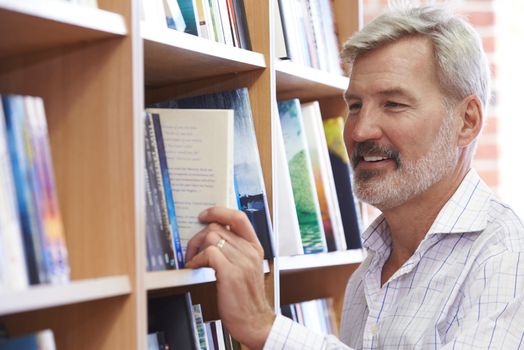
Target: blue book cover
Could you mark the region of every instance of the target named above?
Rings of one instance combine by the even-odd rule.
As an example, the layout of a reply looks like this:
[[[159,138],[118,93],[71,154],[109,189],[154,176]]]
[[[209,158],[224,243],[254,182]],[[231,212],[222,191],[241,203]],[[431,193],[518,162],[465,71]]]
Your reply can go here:
[[[170,226],[172,235],[172,241],[176,259],[177,268],[183,268],[185,264],[178,230],[174,200],[169,175],[169,170],[166,158],[166,155],[159,116],[158,114],[152,114],[151,116],[155,135],[161,174],[167,211]]]
[[[55,350],[56,346],[53,333],[51,330],[43,330],[35,333],[17,337],[7,338],[0,338],[0,350]]]
[[[264,258],[268,259],[274,256],[271,225],[266,195],[257,143],[247,87],[228,91],[158,103],[153,107],[162,108],[201,109],[234,109],[234,177],[239,209],[246,213],[257,234],[259,240],[264,249]]]
[[[278,107],[284,141],[286,156],[288,163],[292,187],[302,240],[303,247],[306,254],[322,252],[326,252],[326,245],[324,232],[321,219],[320,208],[317,195],[306,137],[302,120],[300,104],[298,98],[293,100],[283,101],[278,103]]]
[[[196,7],[193,0],[178,0],[179,7],[183,17],[185,24],[185,32],[193,35],[197,36],[199,35],[198,30],[197,16],[196,11]]]
[[[39,215],[35,199],[35,194],[31,191],[34,184],[34,175],[30,167],[29,160],[27,156],[28,134],[25,108],[24,107],[24,97],[13,95],[2,96],[2,100],[6,121],[6,130],[9,152],[12,165],[13,176],[17,201],[19,209],[25,254],[30,284],[36,284],[48,282],[48,271],[49,265],[45,255],[45,243],[43,240],[42,223],[39,219]]]
[[[145,122],[145,148],[146,202],[146,240],[148,271],[171,269],[176,267],[175,253],[171,230],[166,203],[161,186],[163,187],[161,176],[154,159],[157,158],[155,149],[154,132],[152,129],[152,122],[149,115],[146,115]]]

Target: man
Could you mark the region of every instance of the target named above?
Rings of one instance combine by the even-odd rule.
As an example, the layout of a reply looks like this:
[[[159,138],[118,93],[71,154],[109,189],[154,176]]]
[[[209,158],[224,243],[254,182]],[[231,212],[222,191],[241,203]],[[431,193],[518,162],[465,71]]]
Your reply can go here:
[[[345,140],[354,170],[354,187],[358,198],[379,208],[383,213],[363,235],[363,244],[368,252],[366,259],[351,277],[347,287],[339,340],[331,336],[317,335],[281,316],[275,316],[265,301],[260,268],[262,253],[251,227],[241,214],[221,208],[211,209],[202,214],[201,220],[212,223],[196,236],[189,248],[190,267],[211,266],[216,270],[219,310],[225,323],[236,338],[253,349],[348,349],[456,349],[516,349],[524,346],[524,226],[512,211],[496,199],[471,166],[476,141],[482,128],[489,97],[489,71],[479,38],[468,24],[440,9],[428,7],[394,10],[378,18],[346,42],[343,53],[349,64],[350,84],[345,96],[349,109],[345,132]]]

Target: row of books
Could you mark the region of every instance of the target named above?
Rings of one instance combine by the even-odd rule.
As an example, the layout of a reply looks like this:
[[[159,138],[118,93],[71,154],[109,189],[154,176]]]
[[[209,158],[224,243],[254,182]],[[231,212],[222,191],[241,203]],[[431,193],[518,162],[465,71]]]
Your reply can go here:
[[[351,172],[348,157],[344,146],[343,133],[344,122],[342,117],[327,119],[323,122],[319,102],[302,103],[297,99],[278,102],[279,117],[276,133],[276,157],[278,212],[279,254],[284,256],[361,248],[360,233],[360,217],[351,186]]]
[[[327,334],[338,335],[338,327],[332,298],[321,298],[298,303],[285,305],[281,306],[281,311],[282,315],[287,317],[298,323],[302,324],[312,331],[314,331],[320,334]]]
[[[5,95],[1,97],[2,104],[0,110],[0,194],[0,291],[25,289],[29,284],[54,283],[62,283],[69,280],[70,271],[63,227],[59,208],[45,113],[43,100],[38,97],[14,95]]]
[[[274,256],[271,226],[266,194],[247,87],[212,94],[158,103],[146,110],[145,130],[146,188],[146,231],[147,263],[149,271],[183,267],[187,242],[204,227],[197,219],[199,212],[213,206],[221,206],[242,210],[250,220],[264,249],[266,260]]]
[[[151,350],[185,349],[190,350],[227,350],[240,349],[240,344],[231,337],[229,333],[220,320],[204,321],[201,305],[197,304],[193,305],[190,293],[186,293],[172,296],[150,298],[148,302],[148,349]]]
[[[250,50],[251,46],[245,12],[244,4],[243,0],[142,0],[143,12],[143,20],[152,24],[169,28],[201,37],[217,42],[232,46]]]
[[[15,337],[0,336],[0,350],[56,350],[56,346],[53,332],[49,329],[39,331],[31,334]]]
[[[278,0],[278,6],[275,10],[275,28],[276,50],[277,57],[290,60],[299,64],[333,73],[338,75],[342,74],[341,65],[338,53],[339,49],[330,0]]]

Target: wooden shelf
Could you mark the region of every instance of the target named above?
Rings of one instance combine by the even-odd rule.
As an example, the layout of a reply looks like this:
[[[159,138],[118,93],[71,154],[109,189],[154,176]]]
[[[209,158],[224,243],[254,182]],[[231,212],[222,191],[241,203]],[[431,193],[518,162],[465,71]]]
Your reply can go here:
[[[276,73],[276,78],[277,100],[283,100],[293,98],[298,98],[302,101],[314,100],[329,97],[341,97],[347,88],[349,81],[347,77],[341,76],[307,67],[288,61],[277,60],[275,65]]]
[[[214,270],[210,268],[201,268],[197,269],[185,269],[164,271],[152,272],[148,272],[146,275],[145,282],[146,290],[150,291],[159,289],[193,285],[217,281],[216,280]],[[264,273],[268,273],[270,272],[268,260],[264,260],[263,265]]]
[[[229,46],[167,28],[160,28],[145,22],[141,22],[141,33],[144,43],[144,66],[145,82],[147,86],[161,86],[179,82],[261,69],[266,67],[265,59],[263,54]]]
[[[354,264],[359,264],[364,259],[364,251],[361,249],[352,249],[354,250],[340,251],[327,253],[309,254],[285,257],[279,257],[279,271],[282,273],[291,272],[300,270],[322,268],[333,266],[347,265]]]
[[[73,281],[69,283],[60,285],[39,285],[31,287],[25,290],[0,294],[0,315],[4,315],[22,312],[31,311],[58,306],[66,305],[130,294],[132,290],[128,276],[113,276],[87,280]]]
[[[0,50],[0,57],[6,57],[53,48],[107,38],[126,35],[127,31],[124,19],[121,15],[103,10],[81,6],[58,0],[26,0],[22,1],[16,0],[0,0]]]

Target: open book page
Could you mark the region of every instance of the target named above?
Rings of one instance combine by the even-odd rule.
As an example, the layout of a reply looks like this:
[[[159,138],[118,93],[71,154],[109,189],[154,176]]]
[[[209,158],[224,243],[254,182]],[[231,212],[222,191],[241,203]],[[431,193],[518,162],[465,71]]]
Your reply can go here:
[[[198,220],[199,213],[212,206],[220,206],[236,208],[236,203],[234,199],[233,176],[233,110],[148,109],[148,112],[159,114],[170,180],[173,192],[178,227],[184,256],[188,240],[204,227]]]

